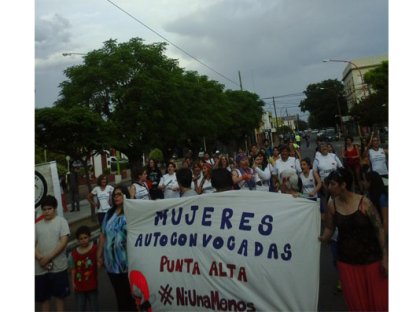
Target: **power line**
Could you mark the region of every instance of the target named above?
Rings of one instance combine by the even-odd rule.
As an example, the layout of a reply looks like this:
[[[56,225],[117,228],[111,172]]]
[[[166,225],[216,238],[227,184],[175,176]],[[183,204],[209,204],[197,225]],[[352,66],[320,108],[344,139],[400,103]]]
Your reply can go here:
[[[209,66],[188,52],[169,40],[159,33],[129,13],[111,1],[109,0],[105,0],[107,1],[114,6],[124,13],[126,14],[139,23],[148,29],[167,42],[190,57],[195,60],[199,63],[212,71],[218,75],[229,81],[239,87],[240,87],[240,85],[231,79],[222,74]]]
[[[267,99],[272,99],[288,97],[304,96],[306,95],[302,92],[298,92],[300,93],[294,93],[282,95],[267,97],[261,98],[262,100]]]
[[[300,103],[298,102],[276,102],[276,105],[300,105]],[[263,102],[267,105],[273,105],[273,103],[271,102]]]
[[[301,106],[298,105],[292,105],[288,106],[281,106],[281,108],[296,108]],[[268,106],[274,107],[274,105],[269,103],[267,103],[267,107]]]

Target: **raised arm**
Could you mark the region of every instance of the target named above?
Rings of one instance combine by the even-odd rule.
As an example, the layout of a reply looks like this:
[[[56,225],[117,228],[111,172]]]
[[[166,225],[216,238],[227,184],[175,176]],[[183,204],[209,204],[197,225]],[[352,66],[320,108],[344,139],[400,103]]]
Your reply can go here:
[[[267,167],[263,170],[256,166],[255,168],[254,166],[254,171],[255,169],[257,173],[260,178],[265,181],[269,180],[271,177],[271,172],[268,164]]]
[[[296,154],[299,161],[302,160],[302,157],[299,149],[295,149]]]

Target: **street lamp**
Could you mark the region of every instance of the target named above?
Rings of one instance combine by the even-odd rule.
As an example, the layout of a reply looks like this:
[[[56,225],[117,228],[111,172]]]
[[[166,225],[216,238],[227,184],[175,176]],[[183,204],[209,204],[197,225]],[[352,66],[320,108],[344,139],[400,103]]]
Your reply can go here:
[[[365,87],[364,87],[365,85],[362,72],[361,71],[359,67],[354,63],[348,60],[329,59],[328,59],[324,59],[323,62],[340,62],[347,63],[353,66],[359,73],[361,80],[362,89],[364,97],[366,97]]]
[[[83,56],[88,54],[86,53],[81,53],[70,52],[66,53],[62,53],[63,56],[68,56],[77,55],[81,55]]]
[[[71,157],[68,155],[66,155],[65,158],[67,162],[67,169],[66,180],[66,184],[68,184],[68,179],[70,172],[70,161]]]

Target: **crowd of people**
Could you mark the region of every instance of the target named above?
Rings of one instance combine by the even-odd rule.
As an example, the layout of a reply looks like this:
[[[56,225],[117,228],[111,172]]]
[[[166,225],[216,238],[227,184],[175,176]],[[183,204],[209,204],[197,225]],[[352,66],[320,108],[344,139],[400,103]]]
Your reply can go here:
[[[67,267],[71,272],[71,285],[77,295],[80,311],[85,310],[88,301],[92,310],[97,310],[96,283],[81,278],[87,274],[94,279],[98,268],[105,267],[116,295],[119,311],[140,310],[132,296],[128,276],[126,241],[127,235],[123,204],[124,199],[151,200],[193,196],[209,193],[234,190],[246,190],[268,192],[279,192],[318,201],[324,231],[318,238],[322,242],[336,241],[336,261],[343,293],[350,310],[386,310],[388,306],[387,270],[388,202],[388,178],[387,151],[380,147],[379,139],[374,136],[367,140],[361,140],[361,145],[355,144],[352,137],[346,137],[342,151],[337,155],[330,143],[318,141],[312,158],[301,158],[300,142],[289,141],[277,146],[271,146],[267,139],[262,146],[252,145],[248,154],[241,149],[232,158],[218,151],[212,155],[206,151],[198,160],[187,156],[178,169],[174,159],[170,159],[163,173],[151,158],[146,166],[133,175],[133,182],[129,188],[122,185],[110,186],[106,176],[99,176],[97,185],[87,197],[91,205],[98,209],[98,221],[101,226],[101,234],[97,245],[89,242],[90,231],[83,226],[75,233],[80,246],[72,252],[68,266],[64,252],[68,239],[69,231],[67,221],[54,213],[57,205],[55,197],[47,196],[42,205],[45,218],[36,224],[36,299],[48,310],[50,297],[57,297],[57,310],[61,309],[63,298],[69,294],[70,285],[66,278]],[[53,229],[55,235],[50,234],[49,228]]]

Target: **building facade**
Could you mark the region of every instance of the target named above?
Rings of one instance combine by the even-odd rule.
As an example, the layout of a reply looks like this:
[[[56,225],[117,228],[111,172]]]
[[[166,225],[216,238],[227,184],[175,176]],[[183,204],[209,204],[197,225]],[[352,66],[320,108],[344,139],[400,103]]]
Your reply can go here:
[[[372,92],[369,88],[364,82],[363,77],[364,74],[378,66],[384,61],[388,61],[388,55],[381,55],[379,56],[369,57],[357,59],[349,61],[343,72],[343,76],[342,80],[344,85],[344,89],[346,96],[348,108],[349,110],[362,99],[367,96]]]

